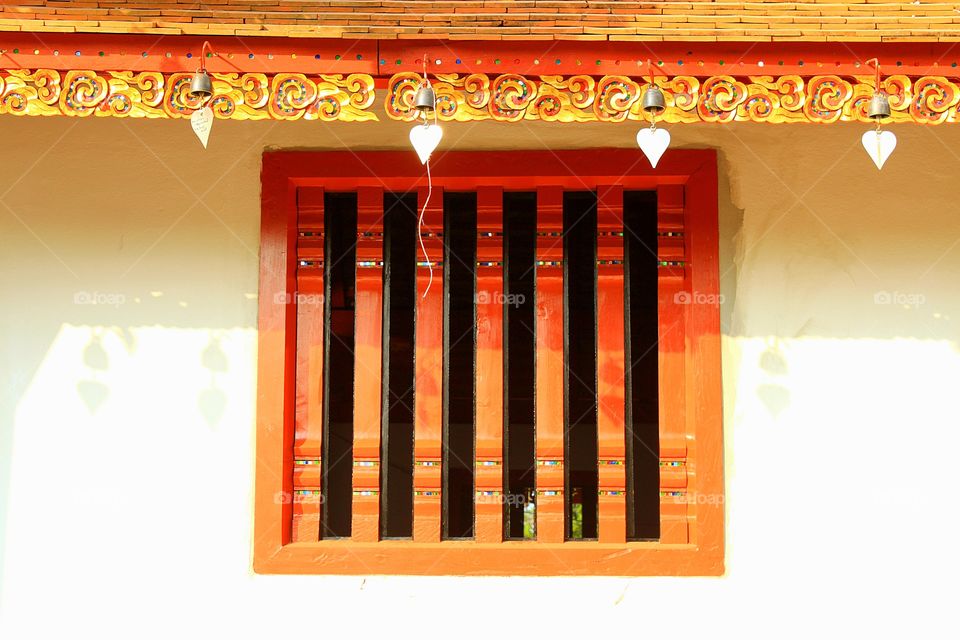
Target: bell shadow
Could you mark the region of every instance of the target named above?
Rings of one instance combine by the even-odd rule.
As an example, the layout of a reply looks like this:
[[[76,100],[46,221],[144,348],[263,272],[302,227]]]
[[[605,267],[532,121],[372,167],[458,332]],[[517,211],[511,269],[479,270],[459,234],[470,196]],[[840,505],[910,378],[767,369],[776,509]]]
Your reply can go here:
[[[775,383],[766,383],[758,386],[757,394],[763,404],[774,418],[778,418],[781,413],[790,406],[790,393],[788,389]],[[788,372],[788,365],[782,354],[772,346],[761,354],[759,362],[760,368],[772,376],[786,376]]]
[[[216,429],[225,414],[227,399],[226,393],[218,386],[218,375],[228,372],[228,359],[221,346],[219,337],[212,336],[210,342],[201,355],[201,365],[212,373],[210,387],[201,391],[198,398],[198,408],[209,428]]]
[[[87,409],[91,414],[96,414],[109,396],[109,387],[97,378],[109,368],[109,358],[103,346],[101,333],[96,331],[83,351],[83,362],[91,371],[91,378],[77,382],[77,391]]]

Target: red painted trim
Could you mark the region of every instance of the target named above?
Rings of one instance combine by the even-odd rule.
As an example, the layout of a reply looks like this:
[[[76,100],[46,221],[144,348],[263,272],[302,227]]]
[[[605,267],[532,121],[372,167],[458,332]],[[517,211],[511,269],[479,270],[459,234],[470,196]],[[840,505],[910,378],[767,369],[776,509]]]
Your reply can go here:
[[[295,317],[285,306],[272,304],[273,295],[293,292],[296,237],[295,185],[354,190],[360,185],[360,231],[375,227],[382,212],[382,189],[409,190],[423,186],[423,170],[412,152],[273,152],[264,155],[259,348],[256,509],[254,567],[261,573],[560,575],[715,575],[723,572],[723,502],[717,202],[716,153],[711,150],[669,151],[656,172],[633,150],[596,149],[579,151],[474,153],[457,151],[438,156],[434,171],[436,188],[471,188],[490,183],[509,189],[546,185],[544,204],[556,204],[558,189],[594,189],[614,184],[627,188],[658,188],[660,229],[683,230],[685,245],[661,244],[660,255],[686,259],[690,265],[667,269],[661,275],[662,296],[671,292],[696,292],[698,304],[676,304],[666,310],[670,317],[682,318],[686,338],[661,342],[661,355],[680,358],[667,379],[683,392],[671,405],[683,417],[661,424],[662,457],[682,456],[692,470],[685,478],[686,495],[696,500],[662,504],[666,528],[660,542],[562,542],[562,496],[559,511],[539,502],[537,542],[456,541],[436,542],[377,542],[376,497],[366,501],[354,497],[354,539],[334,540],[290,544],[291,509],[281,498],[291,487],[294,439]],[[362,296],[380,291],[379,270],[371,267],[369,279],[358,276],[358,362],[379,363],[381,306],[379,297],[365,308]],[[379,375],[370,373],[365,396],[357,376],[356,455],[379,455]],[[562,454],[562,436],[549,438],[555,428],[538,405],[538,460]],[[538,359],[550,353],[556,323],[539,320],[558,316],[552,306],[538,314]],[[550,272],[538,268],[538,309],[552,300]],[[380,247],[359,246],[358,261],[381,256]],[[557,250],[541,237],[537,256],[548,260]],[[496,437],[495,422],[484,426],[485,436]],[[548,478],[538,476],[538,489],[546,488]],[[355,467],[354,489],[361,487]]]
[[[309,74],[355,73],[378,74],[377,42],[369,40],[309,39],[272,37],[262,38],[245,38],[230,36],[176,36],[45,33],[41,34],[4,32],[0,68],[114,71],[130,71],[195,72],[201,65],[201,46],[208,40],[213,54],[202,61],[210,73],[264,73],[293,72]]]
[[[576,42],[566,41],[502,42],[492,49],[487,41],[428,42],[382,41],[379,56],[391,63],[400,58],[404,64],[388,64],[381,68],[381,73],[420,72],[424,53],[429,61],[429,73],[513,73],[533,75],[613,75],[648,76],[646,60],[650,59],[669,76],[821,74],[871,75],[871,70],[863,64],[868,58],[879,57],[886,73],[957,75],[960,71],[950,65],[960,57],[949,43],[838,43],[782,42],[773,43],[741,42]]]
[[[476,314],[476,347],[475,402],[476,440],[475,485],[478,496],[475,502],[475,537],[478,542],[501,542],[503,534],[503,506],[501,501],[503,485],[503,282],[503,238],[502,189],[494,186],[480,188],[477,193]]]
[[[293,541],[315,541],[320,539],[321,498],[321,473],[324,340],[324,191],[319,188],[306,188],[298,191],[298,231],[308,231],[314,235],[298,237],[296,251],[298,260],[313,262],[316,266],[297,269],[297,288],[296,297],[278,296],[273,299],[275,304],[295,305],[297,312],[296,353],[296,396],[295,405],[293,527]]]
[[[428,266],[418,266],[416,270],[417,292],[415,330],[416,355],[415,359],[414,422],[414,518],[413,537],[415,542],[439,542],[441,538],[441,454],[442,450],[443,328],[444,268],[437,264],[443,260],[443,189],[434,187],[428,204],[426,188],[420,188],[418,195],[418,210],[423,211],[422,235],[427,254],[416,248],[417,263],[434,262],[432,282]]]
[[[695,474],[691,481],[693,494],[698,498],[689,504],[695,513],[696,526],[691,526],[691,541],[714,557],[722,558],[724,539],[723,478],[723,455],[722,440],[716,437],[722,430],[722,389],[720,371],[720,327],[719,307],[719,227],[714,222],[718,215],[717,194],[718,182],[716,163],[704,163],[692,175],[686,193],[685,211],[687,248],[692,266],[688,271],[695,304],[687,304],[687,421],[688,438],[692,433],[694,448],[689,453],[689,460],[693,461]]]
[[[687,183],[692,169],[716,157],[713,150],[668,150],[654,170],[636,149],[583,149],[585,150],[548,152],[508,151],[488,153],[458,152],[436,152],[431,162],[434,185],[449,190],[472,190],[495,184],[506,190],[529,190],[531,184],[549,184],[568,189],[592,189],[601,185],[618,184],[627,189],[654,189],[661,185],[682,185]],[[357,153],[350,151],[324,151],[322,164],[318,162],[317,151],[280,151],[266,154],[289,168],[289,179],[298,186],[323,186],[329,190],[350,190],[367,186],[404,191],[426,185],[425,171],[416,156],[410,151],[385,151]],[[577,167],[584,167],[577,176],[570,172]]]
[[[565,363],[564,358],[563,257],[563,188],[552,185],[537,190],[537,224],[535,286],[535,427],[536,469],[536,537],[539,542],[550,543],[563,542],[565,533],[564,524],[565,491],[564,474],[564,381]]]
[[[357,221],[355,322],[354,425],[352,527],[352,539],[360,543],[379,540],[380,526],[379,517],[382,379],[382,336],[383,284],[382,280],[383,242],[383,190],[376,187],[365,187],[358,190],[358,206]],[[370,263],[370,266],[358,266],[362,262]]]
[[[597,406],[599,505],[598,534],[600,542],[626,542],[626,489],[625,360],[625,333],[624,252],[623,189],[618,185],[601,187],[598,191],[597,224],[597,319],[603,323],[603,330],[597,332],[596,341],[597,359]]]
[[[689,438],[686,398],[688,392],[686,371],[687,309],[683,302],[690,294],[686,266],[669,269],[658,281],[659,340],[658,345],[659,373],[660,454],[661,461],[676,462],[685,466],[673,477],[665,476],[669,467],[661,469],[661,489],[688,491],[687,467]],[[689,219],[685,214],[686,188],[676,185],[663,185],[657,191],[658,231],[688,232]],[[690,508],[686,500],[661,499],[660,519],[661,541],[677,544],[687,543],[689,539]],[[684,262],[688,257],[683,243],[661,238],[658,244],[658,256],[661,261]]]
[[[646,60],[650,59],[669,76],[752,75],[871,75],[864,61],[877,56],[888,74],[960,76],[960,67],[953,67],[960,54],[950,43],[921,43],[709,42],[501,41],[494,48],[489,41],[375,40],[351,40],[312,38],[50,33],[7,32],[4,37],[0,66],[8,68],[35,68],[183,72],[197,70],[202,42],[208,39],[216,55],[206,60],[208,71],[222,73],[364,73],[379,76],[422,71],[422,59],[427,56],[429,73],[560,75],[625,75],[637,78],[648,75]]]
[[[291,541],[292,513],[293,394],[294,378],[290,373],[295,363],[295,313],[292,305],[276,305],[273,300],[274,295],[293,295],[295,287],[295,265],[288,253],[296,242],[296,189],[281,164],[265,156],[262,174],[262,196],[260,286],[258,330],[257,487],[255,498],[254,549],[254,568],[258,570],[268,566],[286,544]]]

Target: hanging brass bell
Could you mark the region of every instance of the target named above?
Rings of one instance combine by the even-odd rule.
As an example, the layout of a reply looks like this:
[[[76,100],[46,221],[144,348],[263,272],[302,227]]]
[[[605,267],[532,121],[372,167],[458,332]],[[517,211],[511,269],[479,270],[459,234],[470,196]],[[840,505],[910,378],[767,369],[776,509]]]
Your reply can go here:
[[[891,109],[887,95],[884,92],[876,91],[870,100],[867,112],[868,117],[875,120],[881,120],[891,116]]]
[[[416,94],[414,102],[414,108],[421,112],[433,112],[436,106],[436,96],[432,87],[428,84],[421,84]]]
[[[196,99],[201,100],[208,98],[212,95],[213,91],[211,79],[205,70],[198,70],[193,76],[190,91],[190,96]]]
[[[651,85],[646,88],[643,94],[641,103],[642,109],[648,113],[655,114],[659,114],[665,110],[665,98],[663,93],[659,87]]]

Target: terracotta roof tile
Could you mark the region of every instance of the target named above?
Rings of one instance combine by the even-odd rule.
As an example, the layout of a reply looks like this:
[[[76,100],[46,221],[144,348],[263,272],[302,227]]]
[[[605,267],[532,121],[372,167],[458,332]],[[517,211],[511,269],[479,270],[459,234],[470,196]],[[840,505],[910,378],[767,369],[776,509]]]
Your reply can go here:
[[[600,0],[469,0],[432,2],[424,0],[224,0],[131,0],[118,7],[116,0],[13,0],[0,7],[0,29],[7,31],[64,31],[113,33],[286,35],[297,37],[350,37],[483,39],[510,38],[610,40],[797,40],[950,41],[960,39],[960,2],[916,3],[906,0],[808,0],[797,2],[709,0],[666,1]]]

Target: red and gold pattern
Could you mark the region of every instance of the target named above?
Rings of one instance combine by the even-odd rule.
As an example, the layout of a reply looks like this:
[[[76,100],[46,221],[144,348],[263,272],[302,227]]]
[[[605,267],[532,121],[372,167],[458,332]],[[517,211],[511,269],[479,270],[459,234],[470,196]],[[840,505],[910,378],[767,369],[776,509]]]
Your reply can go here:
[[[721,75],[702,78],[683,75],[657,81],[664,91],[668,108],[659,119],[666,123],[719,122],[807,122],[868,121],[865,110],[874,90],[872,77],[824,75],[804,77],[798,75],[738,77]],[[440,74],[434,78],[440,120],[461,122],[487,120],[510,122],[526,120],[577,122],[644,120],[639,101],[646,83],[623,75],[525,76],[513,73],[493,76],[479,73],[466,75]],[[0,114],[180,118],[189,117],[199,104],[189,96],[190,73],[181,73],[37,69],[0,71]],[[246,73],[242,74],[213,74],[214,94],[210,104],[217,118],[243,120],[379,121],[374,77],[366,74],[324,75]],[[938,124],[959,121],[960,84],[941,76],[892,75],[883,80],[883,89],[889,94],[893,121]],[[413,120],[412,102],[420,78],[416,73],[399,73],[387,79],[384,102],[387,119]]]
[[[720,75],[704,78],[678,76],[656,81],[666,95],[667,109],[658,120],[668,123],[717,122],[804,122],[869,121],[866,115],[867,104],[874,92],[873,79],[869,77],[814,76],[805,78],[798,75],[733,77]],[[646,120],[640,106],[640,97],[647,84],[624,76],[604,76],[598,79],[591,76],[550,76],[528,77],[510,74],[500,76],[439,74],[433,84],[438,96],[440,120],[453,121],[495,120],[500,121],[540,120],[567,122]],[[940,76],[926,76],[915,79],[900,74],[884,79],[883,88],[890,96],[893,122],[911,122],[935,124],[960,120],[956,110],[960,96],[960,85]],[[419,80],[415,73],[393,75],[388,87],[385,106],[389,118],[402,120],[413,120],[412,101]]]
[[[188,94],[192,75],[188,73],[132,72],[59,71],[42,69],[37,71],[19,70],[0,71],[0,114],[30,115],[105,116],[161,118],[188,118],[200,104]],[[212,74],[214,91],[210,104],[217,118],[244,120],[281,120],[362,121],[379,119],[370,109],[375,99],[373,77],[363,74],[306,76],[302,74],[279,73],[271,76],[260,73],[241,74]]]

